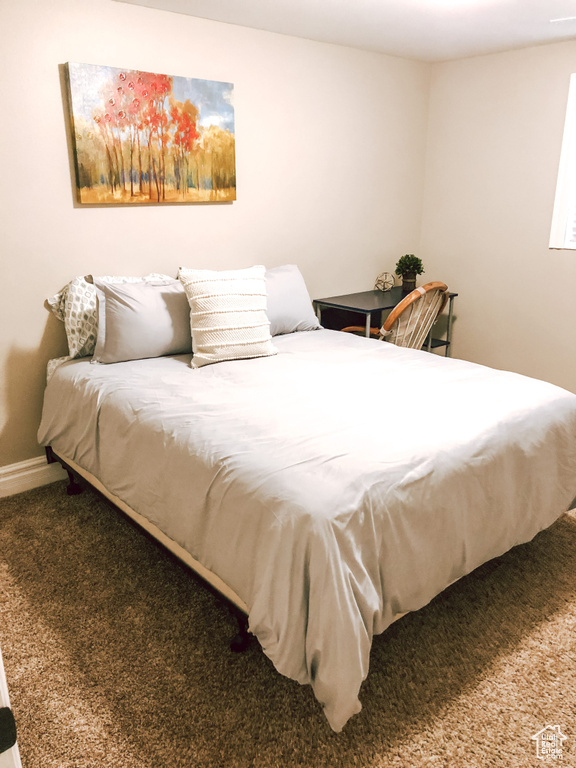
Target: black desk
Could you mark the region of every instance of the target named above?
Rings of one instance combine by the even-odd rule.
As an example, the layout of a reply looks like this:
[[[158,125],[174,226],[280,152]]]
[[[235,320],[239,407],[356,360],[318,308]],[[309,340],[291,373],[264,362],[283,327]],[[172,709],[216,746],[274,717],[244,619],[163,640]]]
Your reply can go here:
[[[359,313],[365,315],[365,336],[370,337],[371,315],[374,311],[382,313],[388,310],[392,310],[407,295],[399,285],[387,291],[373,290],[350,294],[319,299],[315,299],[313,302],[319,322],[321,323],[321,317],[322,309],[329,308]],[[458,294],[453,292],[449,292],[447,328],[444,339],[434,339],[430,337],[425,345],[428,350],[438,347],[444,347],[446,356],[450,355],[451,330],[453,307],[453,300]],[[379,327],[384,323],[380,321]]]

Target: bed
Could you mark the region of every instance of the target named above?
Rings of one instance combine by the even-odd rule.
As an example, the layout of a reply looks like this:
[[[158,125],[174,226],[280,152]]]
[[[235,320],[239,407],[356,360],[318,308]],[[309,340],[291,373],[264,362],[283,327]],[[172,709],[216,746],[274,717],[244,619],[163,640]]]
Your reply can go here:
[[[65,464],[88,478],[217,586],[248,616],[249,628],[280,673],[312,687],[332,729],[339,732],[351,716],[360,711],[359,690],[367,674],[372,637],[384,631],[399,615],[420,609],[446,587],[485,562],[534,537],[567,510],[576,493],[576,395],[537,379],[321,328],[309,313],[305,323],[289,323],[272,337],[273,352],[191,367],[201,345],[190,351],[95,365],[93,356],[71,357],[51,368],[38,438]]]

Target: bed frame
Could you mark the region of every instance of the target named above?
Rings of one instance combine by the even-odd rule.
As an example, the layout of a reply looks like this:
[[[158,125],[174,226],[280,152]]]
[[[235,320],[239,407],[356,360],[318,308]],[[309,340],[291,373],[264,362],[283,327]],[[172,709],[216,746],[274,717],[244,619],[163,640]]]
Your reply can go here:
[[[94,475],[80,467],[71,459],[54,451],[51,446],[45,446],[47,464],[60,463],[68,475],[69,483],[66,490],[68,495],[76,495],[82,493],[82,486],[78,480],[82,479],[85,481],[155,541],[159,543],[192,570],[201,582],[225,603],[238,625],[238,631],[229,644],[232,652],[243,652],[250,642],[250,634],[248,630],[248,607],[244,602],[225,582],[195,559],[182,547],[163,533],[160,529],[109,491],[105,487]]]

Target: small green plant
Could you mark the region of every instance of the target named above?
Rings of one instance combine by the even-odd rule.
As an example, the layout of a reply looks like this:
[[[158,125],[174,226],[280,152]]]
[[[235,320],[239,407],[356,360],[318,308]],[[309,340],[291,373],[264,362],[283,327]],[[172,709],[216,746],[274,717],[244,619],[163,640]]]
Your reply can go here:
[[[412,254],[406,254],[399,259],[396,265],[395,272],[398,275],[404,277],[405,275],[412,274],[419,275],[424,272],[422,261],[421,259]]]

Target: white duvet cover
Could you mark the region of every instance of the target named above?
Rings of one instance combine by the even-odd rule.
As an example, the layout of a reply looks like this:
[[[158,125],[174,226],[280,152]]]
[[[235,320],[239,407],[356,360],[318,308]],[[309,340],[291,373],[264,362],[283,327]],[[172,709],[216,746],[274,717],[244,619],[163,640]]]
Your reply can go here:
[[[321,330],[276,337],[277,356],[221,363],[192,370],[189,355],[96,366],[83,358],[60,365],[48,383],[39,438],[96,476],[106,488],[152,522],[226,582],[249,607],[249,626],[280,673],[303,683],[310,683],[334,731],[361,709],[358,693],[367,674],[372,636],[385,630],[396,614],[421,608],[446,586],[484,562],[533,537],[566,510],[576,493],[576,395],[541,381],[333,331]]]

